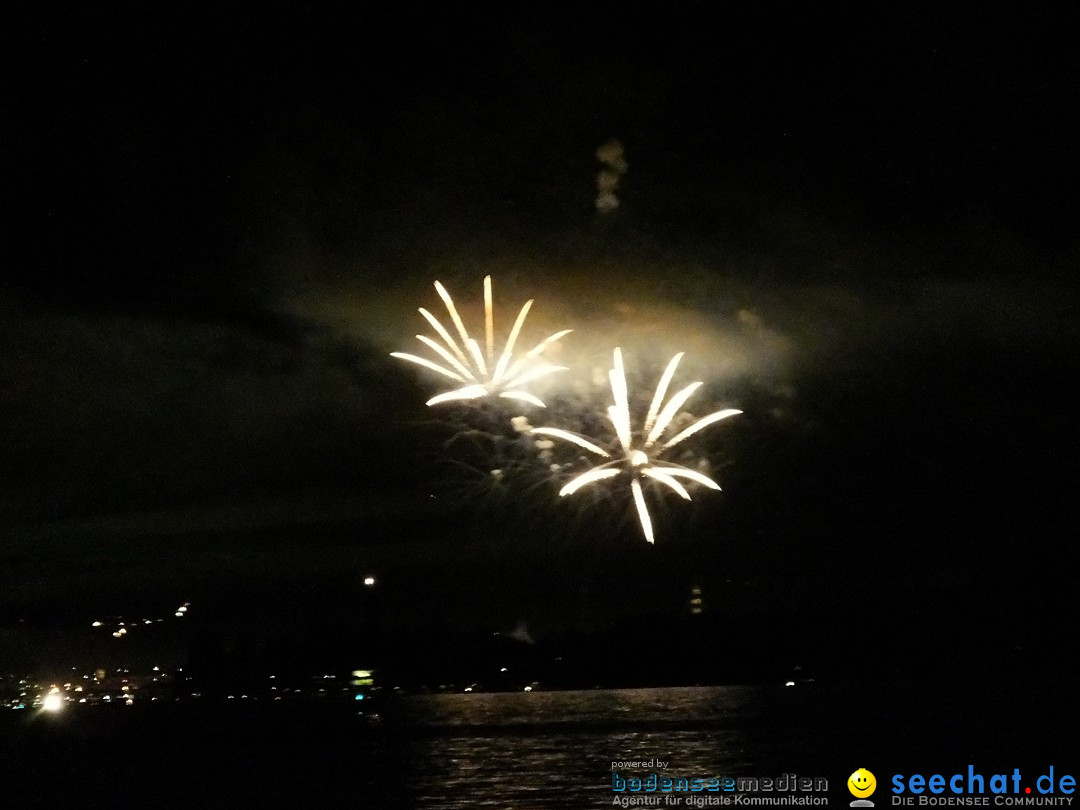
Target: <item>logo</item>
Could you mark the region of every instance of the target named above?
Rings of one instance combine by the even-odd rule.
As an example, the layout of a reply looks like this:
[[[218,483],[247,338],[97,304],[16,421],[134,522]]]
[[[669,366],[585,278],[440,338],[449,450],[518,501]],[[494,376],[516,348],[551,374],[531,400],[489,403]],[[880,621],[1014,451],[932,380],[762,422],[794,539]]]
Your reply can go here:
[[[1002,773],[987,775],[977,772],[973,765],[967,765],[967,773],[958,772],[951,775],[918,773],[907,775],[893,774],[891,805],[896,806],[968,806],[972,805],[1005,807],[1018,806],[1072,806],[1077,778],[1070,774],[1055,775],[1055,767],[1050,765],[1048,774],[1039,775],[1034,781],[1034,795],[1030,777],[1024,778],[1019,768],[1014,768],[1011,774]]]
[[[855,798],[848,806],[857,808],[862,807],[874,807],[874,803],[867,799],[872,795],[876,789],[877,784],[874,774],[864,768],[860,768],[851,774],[847,782],[848,789]]]

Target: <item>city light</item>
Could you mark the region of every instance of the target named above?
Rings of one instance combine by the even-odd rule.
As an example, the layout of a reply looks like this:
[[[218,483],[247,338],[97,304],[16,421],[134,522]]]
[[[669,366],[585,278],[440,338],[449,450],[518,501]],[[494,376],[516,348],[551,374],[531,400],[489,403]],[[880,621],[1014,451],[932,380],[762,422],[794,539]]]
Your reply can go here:
[[[64,705],[64,699],[58,688],[53,687],[45,696],[42,701],[42,709],[47,712],[56,713],[63,709]]]

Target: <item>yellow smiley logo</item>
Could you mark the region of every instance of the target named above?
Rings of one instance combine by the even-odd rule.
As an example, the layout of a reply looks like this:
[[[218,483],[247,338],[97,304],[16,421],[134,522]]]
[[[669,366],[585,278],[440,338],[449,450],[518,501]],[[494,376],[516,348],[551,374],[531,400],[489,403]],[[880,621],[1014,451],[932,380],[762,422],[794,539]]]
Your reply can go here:
[[[858,798],[865,798],[873,794],[876,788],[876,778],[872,773],[864,768],[860,768],[852,773],[847,782],[848,788],[852,795]]]

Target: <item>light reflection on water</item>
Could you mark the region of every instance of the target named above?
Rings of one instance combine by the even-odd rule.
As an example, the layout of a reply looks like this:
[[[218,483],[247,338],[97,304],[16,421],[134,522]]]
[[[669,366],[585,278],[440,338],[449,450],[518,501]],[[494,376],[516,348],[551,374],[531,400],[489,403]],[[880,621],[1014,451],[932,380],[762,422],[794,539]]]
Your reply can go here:
[[[691,778],[795,775],[828,779],[831,805],[851,801],[843,784],[854,768],[876,765],[885,772],[931,772],[958,764],[979,763],[988,768],[1043,767],[1052,762],[1076,761],[1078,743],[1071,717],[1045,690],[1002,681],[996,684],[894,684],[707,687],[421,696],[406,698],[386,720],[387,735],[364,744],[382,752],[383,770],[373,773],[363,792],[370,797],[394,797],[371,805],[428,808],[498,807],[519,810],[544,807],[578,808],[612,806],[611,775],[613,761],[663,759],[669,763],[664,775]],[[652,768],[618,768],[619,773],[646,776]],[[405,786],[388,787],[400,777]]]
[[[497,807],[580,807],[610,805],[612,762],[660,759],[668,763],[668,775],[693,777],[750,774],[767,752],[756,750],[747,726],[766,720],[770,710],[783,715],[790,729],[798,726],[798,715],[813,709],[813,703],[768,688],[772,701],[762,701],[762,687],[718,687],[447,695],[409,698],[396,721],[417,730],[409,745],[414,806],[428,808]],[[650,769],[619,767],[619,773],[648,773]]]
[[[578,726],[593,723],[608,725],[625,721],[638,725],[695,721],[731,720],[750,711],[760,688],[755,687],[672,688],[546,692],[482,693],[419,696],[411,699],[404,716],[411,724],[438,726],[467,726],[496,725],[501,727],[558,724]]]

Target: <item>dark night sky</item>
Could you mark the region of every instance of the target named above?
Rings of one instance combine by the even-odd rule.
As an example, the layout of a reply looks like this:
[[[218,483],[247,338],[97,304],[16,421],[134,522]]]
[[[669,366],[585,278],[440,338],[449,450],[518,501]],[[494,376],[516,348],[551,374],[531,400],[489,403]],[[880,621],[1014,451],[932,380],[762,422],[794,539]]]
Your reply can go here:
[[[1077,341],[1075,294],[1080,65],[1064,19],[1000,7],[793,12],[760,4],[681,3],[636,10],[496,4],[434,10],[406,2],[382,11],[285,8],[6,10],[0,145],[5,197],[0,311],[0,626],[51,626],[185,599],[239,621],[328,612],[368,569],[386,573],[395,629],[445,621],[469,628],[507,627],[523,616],[548,633],[602,629],[621,617],[669,611],[692,579],[706,582],[725,609],[774,630],[800,615],[804,632],[838,639],[860,608],[914,642],[945,627],[976,632],[973,643],[1044,646],[1074,619],[1077,430],[1072,406]],[[430,282],[441,278],[461,301],[473,301],[487,272],[507,305],[536,296],[535,326],[576,327],[567,349],[579,387],[619,343],[641,356],[641,379],[655,380],[666,357],[685,348],[706,385],[699,407],[742,407],[740,422],[704,434],[698,451],[710,459],[726,491],[662,516],[660,548],[643,548],[622,502],[568,505],[530,476],[493,488],[490,450],[452,440],[468,414],[432,416],[423,406],[433,381],[388,358],[422,326],[416,306],[437,307]],[[625,143],[629,165],[617,214],[603,219],[594,210],[596,147],[613,136]],[[568,414],[589,401],[577,387],[551,410]],[[483,414],[505,444],[515,437],[498,414]]]

